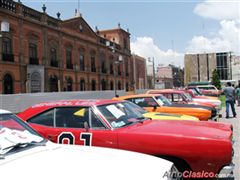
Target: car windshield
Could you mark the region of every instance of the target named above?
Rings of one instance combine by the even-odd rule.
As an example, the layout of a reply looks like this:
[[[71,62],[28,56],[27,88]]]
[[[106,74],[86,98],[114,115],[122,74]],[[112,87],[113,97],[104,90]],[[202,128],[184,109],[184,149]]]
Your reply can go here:
[[[190,94],[188,93],[183,93],[183,95],[187,100],[188,101],[192,101],[192,98]]]
[[[132,104],[134,103],[129,102],[125,101],[127,102],[111,103],[113,104],[102,105],[97,107],[100,112],[113,128],[118,128],[132,124],[145,119],[140,111],[138,106]]]
[[[171,100],[168,100],[165,96],[159,95],[157,96],[155,96],[155,98],[161,106],[170,106],[173,104],[169,101]]]
[[[16,116],[13,114],[0,114],[0,155],[4,155],[14,150],[22,147],[26,147],[26,146],[31,144],[31,145],[45,141],[43,137],[42,137],[25,123]]]

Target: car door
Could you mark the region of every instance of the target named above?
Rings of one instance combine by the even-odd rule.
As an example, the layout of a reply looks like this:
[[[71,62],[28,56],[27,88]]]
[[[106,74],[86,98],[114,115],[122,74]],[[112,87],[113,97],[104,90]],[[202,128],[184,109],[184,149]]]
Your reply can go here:
[[[89,107],[58,107],[43,113],[39,116],[43,117],[47,114],[51,114],[51,122],[47,126],[42,124],[36,124],[36,119],[39,119],[39,117],[35,117],[30,120],[33,127],[39,132],[46,138],[56,143],[65,144],[72,144],[92,146],[97,146],[117,148],[117,133],[105,127],[103,123],[98,119],[95,121],[99,120],[99,122],[94,122],[90,121],[93,115],[95,115]]]
[[[117,133],[110,129],[106,128],[101,120],[93,111],[90,107],[67,107],[63,108],[59,108],[56,113],[56,129],[55,133],[57,134],[57,143],[67,143],[72,142],[69,144],[74,144],[90,146],[97,146],[106,147],[117,148]]]

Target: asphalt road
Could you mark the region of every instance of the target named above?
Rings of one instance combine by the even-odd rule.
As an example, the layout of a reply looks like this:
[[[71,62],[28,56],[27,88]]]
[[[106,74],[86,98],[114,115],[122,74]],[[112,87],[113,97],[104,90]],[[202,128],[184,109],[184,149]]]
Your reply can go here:
[[[235,141],[234,146],[234,154],[233,163],[235,164],[234,171],[234,179],[236,180],[240,180],[240,106],[235,105],[236,109],[237,117],[235,118],[231,118],[227,119],[225,118],[226,114],[225,112],[226,108],[224,106],[221,111],[222,115],[222,118],[220,118],[219,122],[224,122],[231,123],[233,126],[233,136]],[[231,110],[230,111],[230,117],[232,117]]]

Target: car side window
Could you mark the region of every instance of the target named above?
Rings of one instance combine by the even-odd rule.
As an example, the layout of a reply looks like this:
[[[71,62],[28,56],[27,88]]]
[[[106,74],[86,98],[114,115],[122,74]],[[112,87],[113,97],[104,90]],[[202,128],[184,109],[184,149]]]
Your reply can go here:
[[[105,126],[104,126],[99,118],[100,117],[97,117],[95,113],[91,110],[90,113],[90,118],[91,116],[90,121],[90,127],[93,129],[105,129]]]
[[[172,94],[171,94],[165,93],[167,94],[163,94],[168,100],[172,102]]]
[[[54,109],[52,109],[47,111],[46,111],[36,116],[31,118],[28,120],[27,121],[27,122],[46,126],[52,126],[53,128],[54,124]]]
[[[145,97],[143,98],[139,98],[131,99],[134,101],[131,101],[141,107],[153,107],[158,106],[158,105],[153,98],[149,97]]]
[[[183,101],[182,97],[178,94],[173,94],[173,102],[178,102],[181,101],[179,102]]]
[[[84,124],[86,121],[89,125],[89,108],[87,107],[59,107],[61,108],[56,108],[56,127],[74,128],[84,128]]]

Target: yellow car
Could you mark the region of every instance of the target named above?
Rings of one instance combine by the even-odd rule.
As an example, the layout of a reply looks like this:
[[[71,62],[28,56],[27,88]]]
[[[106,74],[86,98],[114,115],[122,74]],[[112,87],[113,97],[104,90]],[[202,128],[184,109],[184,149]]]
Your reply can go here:
[[[185,120],[198,121],[200,120],[196,117],[187,115],[177,114],[169,114],[165,113],[153,112],[146,112],[148,113],[144,113],[143,116],[149,118],[153,119],[154,120]]]

